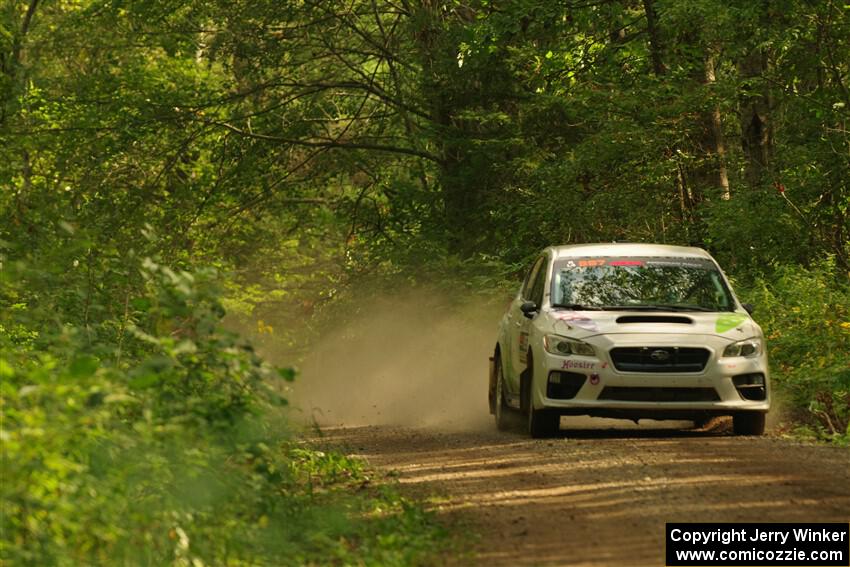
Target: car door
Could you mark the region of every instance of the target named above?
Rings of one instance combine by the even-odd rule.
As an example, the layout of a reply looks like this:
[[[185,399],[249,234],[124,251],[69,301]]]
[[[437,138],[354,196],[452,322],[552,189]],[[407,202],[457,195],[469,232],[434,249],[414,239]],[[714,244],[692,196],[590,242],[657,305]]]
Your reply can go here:
[[[511,348],[511,370],[509,378],[509,389],[514,393],[518,392],[519,375],[526,369],[529,331],[531,320],[524,315],[520,309],[521,305],[527,301],[535,301],[539,307],[542,302],[542,291],[544,284],[541,278],[545,280],[546,272],[546,256],[540,256],[534,263],[518,296],[512,305],[509,314],[509,329]],[[535,300],[535,293],[538,289],[541,291],[539,300]]]

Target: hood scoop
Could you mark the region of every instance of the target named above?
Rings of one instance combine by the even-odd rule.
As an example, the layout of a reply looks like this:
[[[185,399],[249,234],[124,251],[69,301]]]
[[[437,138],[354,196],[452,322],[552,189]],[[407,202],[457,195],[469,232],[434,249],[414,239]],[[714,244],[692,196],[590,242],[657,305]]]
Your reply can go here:
[[[638,315],[626,315],[618,317],[615,321],[619,324],[642,323],[662,323],[685,324],[692,324],[694,323],[693,319],[684,316],[666,315],[661,315],[642,314]]]

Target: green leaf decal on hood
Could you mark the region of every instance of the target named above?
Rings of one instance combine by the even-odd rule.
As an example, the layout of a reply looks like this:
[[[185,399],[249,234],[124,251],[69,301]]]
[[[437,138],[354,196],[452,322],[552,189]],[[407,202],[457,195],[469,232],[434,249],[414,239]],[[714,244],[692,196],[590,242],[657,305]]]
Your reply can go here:
[[[716,322],[716,332],[721,333],[731,330],[739,325],[747,319],[746,315],[739,313],[732,313],[727,315],[723,315],[718,318]]]

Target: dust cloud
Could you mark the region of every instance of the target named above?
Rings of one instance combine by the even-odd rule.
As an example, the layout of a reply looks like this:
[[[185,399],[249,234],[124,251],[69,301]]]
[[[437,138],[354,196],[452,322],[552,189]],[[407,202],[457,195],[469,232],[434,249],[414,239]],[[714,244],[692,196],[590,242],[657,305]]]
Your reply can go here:
[[[342,425],[401,425],[461,431],[493,427],[487,403],[488,364],[497,336],[498,323],[509,298],[471,298],[459,303],[439,291],[417,289],[408,293],[399,293],[362,303],[356,318],[346,317],[345,322],[325,333],[303,363],[291,394],[293,405],[306,423],[315,423],[322,427]]]
[[[494,429],[487,402],[488,364],[497,337],[498,323],[511,297],[503,294],[495,297],[465,297],[461,302],[442,291],[418,287],[406,293],[384,294],[378,299],[361,300],[356,317],[340,309],[339,321],[323,333],[301,365],[298,376],[288,395],[295,410],[291,415],[297,422],[323,427],[374,425],[393,425],[453,431],[478,431]],[[562,427],[570,430],[591,429],[679,429],[692,427],[692,422],[643,420],[638,424],[623,420],[571,416],[562,418]],[[774,410],[768,415],[768,425],[772,430],[782,418],[781,401],[774,398]],[[709,428],[730,428],[731,424],[715,420]]]

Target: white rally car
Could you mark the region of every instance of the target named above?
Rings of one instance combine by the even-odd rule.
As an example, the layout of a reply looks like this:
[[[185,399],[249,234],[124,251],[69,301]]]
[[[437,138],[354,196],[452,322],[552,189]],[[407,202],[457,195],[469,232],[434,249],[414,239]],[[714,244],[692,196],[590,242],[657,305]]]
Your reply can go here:
[[[546,248],[528,270],[525,281],[501,321],[498,339],[490,365],[489,404],[500,430],[510,427],[517,412],[526,415],[528,432],[534,438],[556,434],[561,415],[585,415],[639,420],[643,418],[706,421],[713,416],[732,415],[735,434],[762,435],[770,400],[769,374],[763,331],[749,316],[750,307],[739,303],[721,269],[708,253],[698,248],[649,244],[589,244]]]

